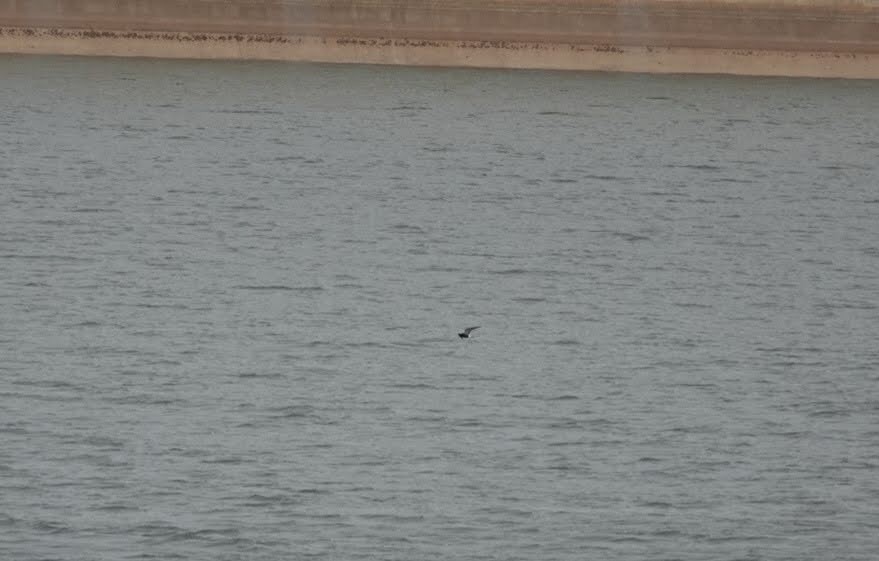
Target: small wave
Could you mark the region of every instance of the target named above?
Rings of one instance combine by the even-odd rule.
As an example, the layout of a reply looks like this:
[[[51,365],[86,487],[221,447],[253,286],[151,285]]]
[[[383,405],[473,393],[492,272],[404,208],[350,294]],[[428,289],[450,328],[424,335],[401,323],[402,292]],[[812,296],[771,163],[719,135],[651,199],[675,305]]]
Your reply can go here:
[[[585,446],[589,444],[585,441],[581,440],[574,441],[568,441],[552,442],[547,444],[548,447],[574,447]]]
[[[260,115],[258,114],[273,115],[280,115],[284,114],[281,111],[264,109],[222,109],[218,110],[210,111],[214,113],[227,114],[236,114],[249,115],[253,114]]]
[[[398,232],[411,233],[425,233],[425,230],[419,226],[406,224],[402,223],[391,225],[391,229]]]
[[[284,377],[281,373],[270,373],[248,372],[238,373],[238,378],[247,379],[255,379],[259,378],[266,379],[276,379]]]
[[[113,403],[129,405],[159,405],[157,406],[180,404],[187,403],[181,399],[174,399],[157,397],[146,395],[136,395],[134,396],[128,396],[110,399]]]
[[[425,520],[425,516],[421,515],[408,515],[389,513],[366,513],[361,515],[360,515],[363,519],[370,520],[368,519],[384,520],[384,521],[401,523],[406,522],[416,522]]]
[[[280,407],[272,408],[268,410],[274,418],[304,418],[313,415],[314,411],[313,407],[306,405],[291,405]]]
[[[579,468],[568,465],[553,465],[545,468],[546,470],[553,471],[560,471],[564,472],[569,471],[573,471],[579,469]]]
[[[419,415],[406,418],[406,422],[428,422],[432,423],[443,422],[448,419],[444,416],[435,416]]]
[[[243,204],[239,205],[231,205],[224,208],[227,210],[259,210],[257,211],[267,210],[266,206],[254,205],[246,205]],[[197,223],[191,225],[202,225],[204,224],[198,223]]]
[[[463,270],[459,267],[454,267],[435,265],[430,265],[430,266],[422,268],[417,269],[418,272],[458,272]]]
[[[59,522],[43,520],[39,520],[34,524],[34,528],[38,531],[53,534],[67,533],[72,531],[71,527]]]
[[[233,288],[241,290],[264,291],[300,291],[304,292],[315,291],[321,291],[324,289],[320,286],[303,286],[299,287],[286,285],[238,285]]]
[[[553,345],[566,346],[578,346],[581,344],[580,341],[573,339],[561,339],[554,342]]]
[[[831,310],[875,310],[878,306],[870,302],[857,302],[848,301],[844,302],[832,302],[820,303],[816,305],[817,308]]]
[[[390,345],[383,343],[372,341],[366,341],[364,342],[351,342],[344,345],[345,347],[362,348],[386,348]]]
[[[297,489],[296,492],[302,494],[312,494],[316,495],[323,494],[328,494],[329,491],[324,489],[314,488],[304,488],[302,489]],[[329,518],[335,518],[339,516],[335,514],[327,514],[323,516]]]
[[[39,379],[35,380],[25,379],[14,381],[16,386],[37,387],[44,387],[57,389],[61,388],[77,390],[84,390],[85,386],[73,383],[67,380],[61,379]]]
[[[254,507],[279,506],[294,505],[300,504],[302,501],[290,495],[282,494],[265,495],[257,494],[252,494],[244,499],[243,506]]]
[[[138,511],[140,508],[139,506],[135,506],[118,503],[112,503],[104,505],[99,505],[93,508],[93,510],[108,512]]]
[[[686,382],[681,383],[673,384],[672,383],[672,387],[692,388],[697,389],[716,389],[716,385],[712,383]]]
[[[255,460],[246,457],[238,456],[224,456],[220,457],[215,457],[204,459],[201,461],[206,464],[240,464],[254,462]]]
[[[708,164],[672,164],[664,167],[675,168],[690,169],[702,171],[718,171],[724,168],[719,166]]]
[[[689,196],[686,193],[670,191],[649,191],[644,194],[648,196],[665,197],[685,197]]]
[[[749,179],[731,178],[721,177],[723,178],[715,178],[710,180],[710,182],[715,183],[723,183],[746,184],[752,184],[757,182]]]
[[[482,420],[478,419],[466,418],[468,419],[460,419],[452,422],[451,425],[458,427],[478,427],[484,424]]]
[[[143,536],[153,538],[163,538],[175,535],[183,531],[183,528],[173,525],[157,522],[142,524],[133,528],[132,531]]]
[[[181,366],[182,362],[174,359],[164,358],[159,358],[157,359],[145,359],[140,363],[145,365],[154,366]]]
[[[70,442],[81,442],[88,445],[104,449],[116,450],[120,450],[125,447],[125,442],[121,440],[103,436],[89,436],[81,440],[73,440]]]
[[[842,409],[825,408],[824,409],[820,409],[808,413],[808,417],[817,418],[849,417],[851,414],[850,412]]]
[[[182,310],[186,310],[190,308],[185,304],[163,304],[141,303],[127,305],[129,307],[149,309],[165,309]]]
[[[439,152],[441,153],[450,152],[454,150],[453,146],[449,144],[444,145],[440,145],[432,143],[432,144],[427,145],[422,148],[423,151],[432,152]]]
[[[573,419],[560,419],[550,422],[546,425],[548,428],[557,429],[578,429],[582,427],[582,423],[580,421]]]
[[[436,389],[436,386],[431,385],[423,383],[397,383],[385,386],[390,388],[405,389]]]
[[[639,506],[650,508],[661,508],[665,509],[672,508],[674,505],[670,503],[662,501],[652,501],[648,500],[648,501],[639,502]],[[680,535],[680,532],[677,530],[661,530],[652,532],[653,535],[669,536],[676,535]]]
[[[116,213],[121,212],[117,209],[110,208],[92,207],[83,207],[81,208],[71,209],[71,212],[76,213]]]
[[[647,236],[625,232],[608,232],[613,237],[617,237],[629,242],[646,241],[651,239]]]
[[[403,347],[419,347],[430,344],[440,343],[444,343],[449,341],[449,339],[445,337],[436,337],[432,338],[420,338],[409,341],[405,341],[395,342],[392,346]]]

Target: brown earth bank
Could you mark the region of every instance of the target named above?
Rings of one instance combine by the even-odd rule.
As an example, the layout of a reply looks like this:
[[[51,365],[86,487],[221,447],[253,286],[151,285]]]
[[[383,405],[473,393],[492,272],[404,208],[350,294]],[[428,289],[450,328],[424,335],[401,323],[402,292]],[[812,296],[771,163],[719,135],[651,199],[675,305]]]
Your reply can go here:
[[[644,2],[595,0],[451,0],[443,2],[424,0],[273,0],[253,1],[201,0],[0,0],[0,52],[287,60],[634,71],[643,72],[704,72],[746,74],[879,78],[879,0],[837,1],[756,0],[722,1],[649,0]]]

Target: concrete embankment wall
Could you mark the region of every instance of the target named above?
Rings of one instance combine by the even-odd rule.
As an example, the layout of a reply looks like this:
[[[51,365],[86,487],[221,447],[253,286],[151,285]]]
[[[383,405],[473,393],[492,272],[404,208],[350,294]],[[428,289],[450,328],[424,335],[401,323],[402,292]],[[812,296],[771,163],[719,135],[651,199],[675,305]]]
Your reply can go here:
[[[0,52],[215,58],[237,58],[444,65],[672,72],[698,72],[879,78],[879,0],[690,0],[609,1],[605,0],[169,0],[0,0]]]

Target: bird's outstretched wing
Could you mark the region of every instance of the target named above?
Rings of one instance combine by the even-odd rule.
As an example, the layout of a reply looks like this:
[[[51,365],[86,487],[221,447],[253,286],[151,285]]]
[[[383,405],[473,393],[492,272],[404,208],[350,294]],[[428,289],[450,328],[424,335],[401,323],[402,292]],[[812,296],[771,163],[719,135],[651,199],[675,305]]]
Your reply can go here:
[[[479,328],[481,326],[477,326],[473,327],[469,327],[464,330],[464,333],[468,335],[473,331]]]

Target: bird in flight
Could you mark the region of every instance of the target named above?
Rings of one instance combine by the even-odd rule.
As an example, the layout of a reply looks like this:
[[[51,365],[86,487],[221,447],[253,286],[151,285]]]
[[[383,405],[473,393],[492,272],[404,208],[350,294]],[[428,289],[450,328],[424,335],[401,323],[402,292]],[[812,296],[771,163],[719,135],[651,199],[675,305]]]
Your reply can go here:
[[[475,330],[479,328],[481,326],[476,326],[474,327],[469,327],[467,328],[462,332],[458,334],[460,338],[464,339],[466,338],[470,338],[470,333]]]

